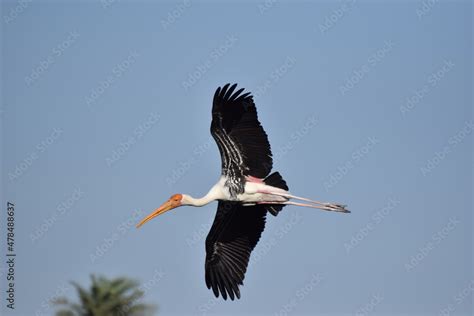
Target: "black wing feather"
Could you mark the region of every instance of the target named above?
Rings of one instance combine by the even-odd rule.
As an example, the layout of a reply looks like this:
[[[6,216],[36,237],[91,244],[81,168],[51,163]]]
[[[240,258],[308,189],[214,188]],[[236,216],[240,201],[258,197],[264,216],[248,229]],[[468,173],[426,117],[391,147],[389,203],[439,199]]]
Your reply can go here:
[[[270,173],[273,164],[272,157],[271,148],[266,134],[258,119],[257,111],[254,103],[253,98],[249,92],[241,94],[244,90],[243,87],[234,93],[237,85],[226,84],[216,90],[213,100],[211,131],[212,135],[216,141],[222,158],[222,174],[229,177],[233,178],[235,182],[243,183],[244,176],[250,175],[255,177],[264,178]]]
[[[239,286],[243,283],[251,252],[258,242],[265,226],[266,212],[265,208],[261,205],[249,206],[242,206],[239,202],[219,201],[218,208],[214,222],[206,239],[206,251],[205,274],[206,284],[209,289],[212,289],[216,297],[220,294],[226,300],[228,295],[232,301],[235,297],[240,298],[240,293]]]

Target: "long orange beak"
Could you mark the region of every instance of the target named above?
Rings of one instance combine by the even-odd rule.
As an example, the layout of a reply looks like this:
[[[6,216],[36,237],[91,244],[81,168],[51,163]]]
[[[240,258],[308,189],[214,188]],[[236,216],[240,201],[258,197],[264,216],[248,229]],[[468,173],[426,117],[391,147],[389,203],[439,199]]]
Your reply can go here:
[[[150,220],[166,212],[179,206],[179,203],[178,206],[175,202],[168,200],[168,201],[158,208],[153,212],[143,219],[140,223],[136,225],[136,228],[139,228],[144,224]]]

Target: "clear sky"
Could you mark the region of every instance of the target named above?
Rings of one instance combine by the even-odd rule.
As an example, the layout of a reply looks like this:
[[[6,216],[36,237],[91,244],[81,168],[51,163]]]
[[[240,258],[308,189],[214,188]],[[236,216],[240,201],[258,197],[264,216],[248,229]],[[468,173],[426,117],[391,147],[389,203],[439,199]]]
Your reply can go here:
[[[471,314],[473,293],[472,194],[473,147],[472,86],[472,4],[468,1],[395,1],[295,2],[272,0],[222,3],[186,1],[160,3],[116,1],[21,1],[2,1],[1,24],[2,69],[1,130],[2,187],[1,250],[1,315],[51,315],[54,309],[46,302],[59,295],[77,299],[69,283],[71,279],[88,286],[90,273],[136,278],[147,285],[144,302],[159,304],[161,315],[466,315]],[[288,207],[277,217],[268,217],[266,229],[252,256],[239,301],[216,300],[204,281],[204,240],[216,210],[216,203],[202,208],[180,208],[135,229],[138,220],[176,192],[202,196],[218,180],[221,158],[209,132],[211,99],[217,86],[234,82],[254,93],[259,117],[270,138],[275,159],[274,168],[282,173],[293,194],[348,204],[351,215]],[[15,311],[6,308],[6,201],[15,203]]]

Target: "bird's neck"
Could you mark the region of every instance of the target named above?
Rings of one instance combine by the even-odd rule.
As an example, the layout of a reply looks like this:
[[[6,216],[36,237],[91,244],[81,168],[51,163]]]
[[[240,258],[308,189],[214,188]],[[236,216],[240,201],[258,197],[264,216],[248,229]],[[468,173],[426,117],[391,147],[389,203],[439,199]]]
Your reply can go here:
[[[200,207],[208,204],[214,200],[209,194],[208,194],[203,197],[199,198],[195,198],[189,195],[185,194],[184,195],[184,200],[186,205],[188,205]]]

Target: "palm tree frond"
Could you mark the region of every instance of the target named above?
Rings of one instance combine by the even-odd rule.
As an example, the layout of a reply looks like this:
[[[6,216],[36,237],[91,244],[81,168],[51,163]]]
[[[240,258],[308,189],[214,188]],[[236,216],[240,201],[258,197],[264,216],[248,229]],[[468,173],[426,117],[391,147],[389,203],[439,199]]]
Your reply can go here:
[[[140,302],[145,293],[140,289],[139,283],[135,280],[124,277],[112,279],[108,279],[102,276],[91,275],[91,284],[89,289],[87,290],[75,282],[71,282],[77,292],[79,299],[79,303],[71,303],[67,298],[58,298],[53,302],[58,305],[63,307],[56,312],[56,316],[132,316],[151,315],[157,310],[156,306]]]

